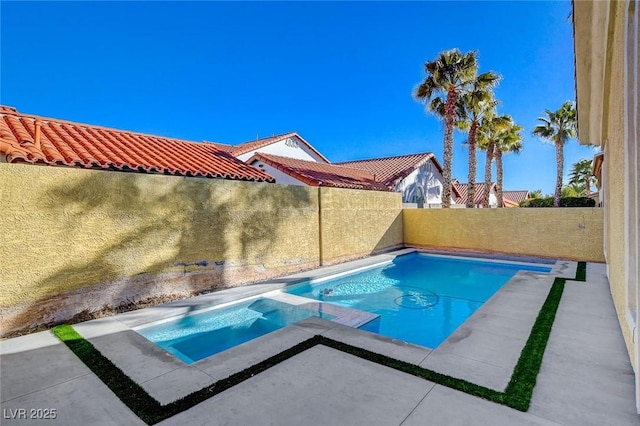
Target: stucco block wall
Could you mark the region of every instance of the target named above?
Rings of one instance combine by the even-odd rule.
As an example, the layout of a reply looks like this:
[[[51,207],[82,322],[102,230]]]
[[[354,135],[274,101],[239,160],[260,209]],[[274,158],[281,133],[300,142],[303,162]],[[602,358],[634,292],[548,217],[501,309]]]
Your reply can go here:
[[[364,256],[393,247],[403,246],[402,218],[402,195],[394,192],[387,192],[352,190],[333,188],[319,188],[322,209],[321,214],[321,248],[322,263],[326,265],[350,259]]]
[[[3,333],[27,324],[68,318],[79,312],[169,294],[185,295],[199,290],[240,284],[317,266],[319,262],[318,206],[317,188],[118,172],[112,172],[1,163],[0,168],[0,271],[2,327]]]
[[[181,177],[0,163],[0,287],[1,332],[5,334],[36,324],[66,320],[83,311],[92,311],[153,298],[182,297],[204,290],[241,285],[366,255],[402,245],[401,194]]]
[[[472,250],[599,262],[605,262],[602,247],[603,239],[603,210],[596,208],[569,208],[563,209],[541,208],[513,209],[404,209],[403,214],[404,243],[413,246]]]

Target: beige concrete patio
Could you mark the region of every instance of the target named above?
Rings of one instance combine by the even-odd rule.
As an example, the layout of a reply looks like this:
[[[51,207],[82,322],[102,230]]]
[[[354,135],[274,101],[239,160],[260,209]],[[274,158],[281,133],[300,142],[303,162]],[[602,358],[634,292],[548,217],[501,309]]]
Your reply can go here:
[[[531,424],[564,425],[627,425],[640,424],[635,408],[633,374],[616,317],[602,264],[588,264],[587,282],[567,281],[529,409],[524,413],[367,361],[322,345],[311,348],[160,424],[196,425],[227,424],[240,425],[259,424],[298,425],[302,424],[433,425],[479,424],[496,425]],[[150,345],[122,322],[112,317],[77,325],[76,329],[159,401],[168,402],[316,334],[382,353],[499,390],[504,388],[551,281],[521,273],[482,307],[445,342],[433,351],[319,319],[308,320],[197,363],[187,366]],[[56,409],[56,418],[46,424],[75,425],[100,424],[143,424],[71,351],[48,331],[0,342],[2,425],[43,424],[43,420],[29,419],[31,409]],[[132,312],[129,317],[132,322],[142,314]]]

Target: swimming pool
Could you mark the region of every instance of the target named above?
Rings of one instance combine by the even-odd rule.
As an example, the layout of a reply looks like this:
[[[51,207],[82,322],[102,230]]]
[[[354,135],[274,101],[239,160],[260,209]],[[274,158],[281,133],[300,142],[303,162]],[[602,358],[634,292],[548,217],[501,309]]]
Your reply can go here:
[[[294,323],[314,316],[331,320],[333,316],[318,310],[314,310],[281,302],[273,299],[261,298],[239,303],[225,307],[185,316],[175,320],[135,330],[140,334],[185,362],[189,364],[218,353]]]
[[[346,307],[378,314],[379,318],[360,327],[362,329],[430,348],[435,348],[452,333],[486,301],[520,270],[547,273],[551,271],[551,266],[499,261],[441,256],[414,253],[398,257],[390,264],[328,281],[299,284],[288,289],[288,293]]]
[[[410,254],[399,255],[381,264],[365,266],[363,270],[350,270],[326,278],[302,281],[279,290],[217,307],[136,327],[135,331],[188,364],[195,362],[311,317],[318,317],[430,348],[435,348],[452,333],[487,300],[520,270],[547,273],[551,271],[552,265],[525,263],[511,261],[443,256],[415,252]]]

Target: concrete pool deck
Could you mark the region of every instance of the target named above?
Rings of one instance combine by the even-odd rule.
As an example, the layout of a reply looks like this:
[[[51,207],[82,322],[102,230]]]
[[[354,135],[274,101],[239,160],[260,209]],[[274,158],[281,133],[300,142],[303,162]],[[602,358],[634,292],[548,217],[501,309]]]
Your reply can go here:
[[[328,424],[406,425],[415,424],[532,424],[565,425],[640,424],[634,401],[634,378],[617,320],[602,264],[588,264],[587,282],[567,281],[529,410],[525,413],[456,391],[321,345],[309,349],[160,424]],[[110,317],[75,325],[76,329],[159,401],[168,402],[296,344],[316,333],[499,390],[504,388],[541,304],[546,297],[552,280],[521,272],[482,307],[445,342],[433,351],[319,319],[310,319],[191,365],[178,362],[129,328],[133,323],[143,324],[163,309],[185,309],[185,300],[145,313],[136,311],[120,320]],[[29,409],[56,409],[56,418],[47,423],[70,425],[103,424],[143,424],[95,375],[49,332],[42,332],[0,342],[2,424],[23,424],[40,423],[44,420],[29,420]],[[224,299],[225,295],[212,293],[201,297]],[[27,420],[14,418],[22,413],[24,408]]]

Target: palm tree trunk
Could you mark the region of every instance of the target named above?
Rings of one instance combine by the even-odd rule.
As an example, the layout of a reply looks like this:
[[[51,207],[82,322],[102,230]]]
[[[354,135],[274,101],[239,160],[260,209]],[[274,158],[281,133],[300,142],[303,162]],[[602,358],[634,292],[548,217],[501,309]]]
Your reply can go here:
[[[495,146],[493,141],[489,141],[487,145],[486,153],[485,174],[485,184],[483,198],[483,208],[489,208],[489,202],[491,183],[491,171],[493,158],[494,146]]]
[[[498,148],[495,150],[496,172],[497,175],[496,180],[497,208],[504,207],[503,200],[503,190],[502,192],[503,174],[502,150]]]
[[[466,203],[466,208],[474,208],[474,203],[476,190],[475,189],[475,185],[477,170],[476,145],[477,122],[475,119],[471,124],[469,132],[468,144],[469,150],[469,160],[468,183],[468,197]]]
[[[563,175],[563,165],[564,161],[563,154],[563,142],[559,135],[557,136],[555,143],[556,153],[557,171],[556,184],[555,188],[554,201],[554,207],[559,207],[560,203]]]
[[[452,185],[452,168],[453,146],[453,135],[455,116],[455,106],[457,99],[457,92],[454,86],[448,90],[445,105],[445,125],[444,142],[443,165],[443,185],[442,208],[449,208],[450,206]]]

